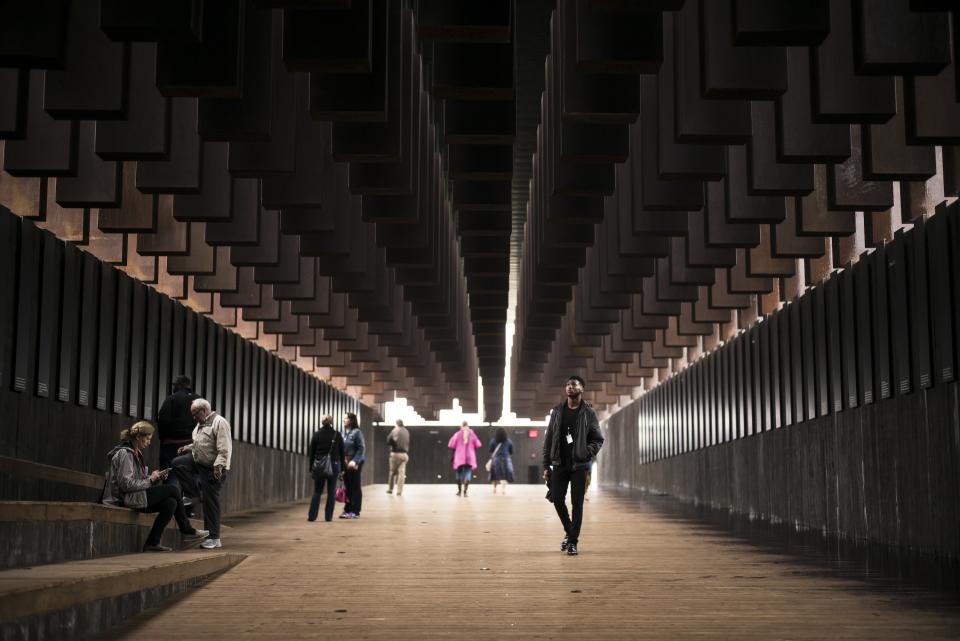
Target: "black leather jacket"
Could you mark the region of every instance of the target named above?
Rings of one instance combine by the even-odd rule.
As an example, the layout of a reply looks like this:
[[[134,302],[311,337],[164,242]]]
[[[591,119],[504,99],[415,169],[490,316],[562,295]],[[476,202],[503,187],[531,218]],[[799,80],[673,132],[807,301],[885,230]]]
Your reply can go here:
[[[582,402],[581,410],[578,415],[574,430],[573,455],[573,470],[588,469],[592,460],[600,450],[604,441],[596,413],[588,403]],[[560,449],[563,440],[560,436],[562,429],[561,425],[564,402],[553,409],[544,441],[542,457],[542,464],[544,469],[549,469],[551,465],[555,467],[562,465]],[[555,433],[558,437],[554,438]]]

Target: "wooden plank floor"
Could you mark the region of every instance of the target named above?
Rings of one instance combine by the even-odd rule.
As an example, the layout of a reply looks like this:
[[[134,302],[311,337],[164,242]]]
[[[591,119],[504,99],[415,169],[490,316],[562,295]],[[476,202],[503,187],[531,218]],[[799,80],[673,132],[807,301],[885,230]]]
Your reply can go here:
[[[306,522],[304,505],[235,520],[223,549],[248,554],[246,562],[158,611],[142,615],[105,638],[157,640],[174,632],[190,638],[253,639],[578,639],[584,641],[598,639],[944,639],[960,637],[960,603],[919,592],[873,590],[863,581],[833,577],[783,556],[761,552],[730,537],[642,509],[626,498],[595,492],[587,505],[579,558],[559,553],[561,530],[540,486],[516,486],[505,496],[491,496],[489,486],[475,485],[468,499],[457,498],[451,486],[407,486],[405,497],[386,496],[383,485],[366,487],[363,515],[358,521]]]

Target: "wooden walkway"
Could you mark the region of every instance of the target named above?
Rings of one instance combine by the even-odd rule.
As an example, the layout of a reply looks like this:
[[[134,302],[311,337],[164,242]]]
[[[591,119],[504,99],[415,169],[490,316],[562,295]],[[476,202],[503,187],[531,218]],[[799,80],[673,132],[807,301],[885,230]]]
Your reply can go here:
[[[151,640],[175,636],[202,639],[561,639],[765,639],[944,639],[960,637],[960,603],[915,592],[894,592],[871,589],[864,582],[832,577],[782,556],[762,553],[729,537],[641,509],[627,499],[595,492],[587,505],[579,558],[559,553],[560,527],[541,487],[513,486],[508,496],[491,496],[489,486],[475,485],[468,499],[457,498],[451,486],[413,486],[401,497],[386,495],[384,486],[366,487],[361,520],[306,523],[304,505],[234,520],[223,549],[250,555],[242,564],[196,590],[111,632],[106,638]]]

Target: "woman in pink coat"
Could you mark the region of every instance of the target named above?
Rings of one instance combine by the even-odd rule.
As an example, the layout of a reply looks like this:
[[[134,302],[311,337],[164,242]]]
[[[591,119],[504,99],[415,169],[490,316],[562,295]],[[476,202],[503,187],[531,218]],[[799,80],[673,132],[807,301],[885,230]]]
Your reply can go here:
[[[448,448],[453,449],[452,467],[455,471],[458,488],[457,496],[467,496],[467,492],[473,471],[477,466],[476,451],[482,444],[480,440],[471,429],[466,421],[461,424],[461,429],[452,436],[448,443]]]

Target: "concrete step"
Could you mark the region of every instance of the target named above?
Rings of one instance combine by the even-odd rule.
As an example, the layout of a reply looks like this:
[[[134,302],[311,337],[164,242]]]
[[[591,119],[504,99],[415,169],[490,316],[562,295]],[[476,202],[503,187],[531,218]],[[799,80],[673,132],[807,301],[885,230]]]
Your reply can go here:
[[[242,554],[218,551],[189,550],[171,553],[143,553],[6,570],[0,571],[0,639],[59,639],[68,640],[92,637],[148,608],[156,607],[167,597],[199,585],[236,565],[246,557]]]
[[[0,569],[96,558],[111,555],[136,553],[140,551],[156,515],[140,513],[129,509],[93,503],[75,502],[0,501]],[[175,521],[171,520],[164,533],[162,543],[175,549],[181,547],[181,536],[176,527]],[[193,520],[194,527],[202,528],[202,521]]]

